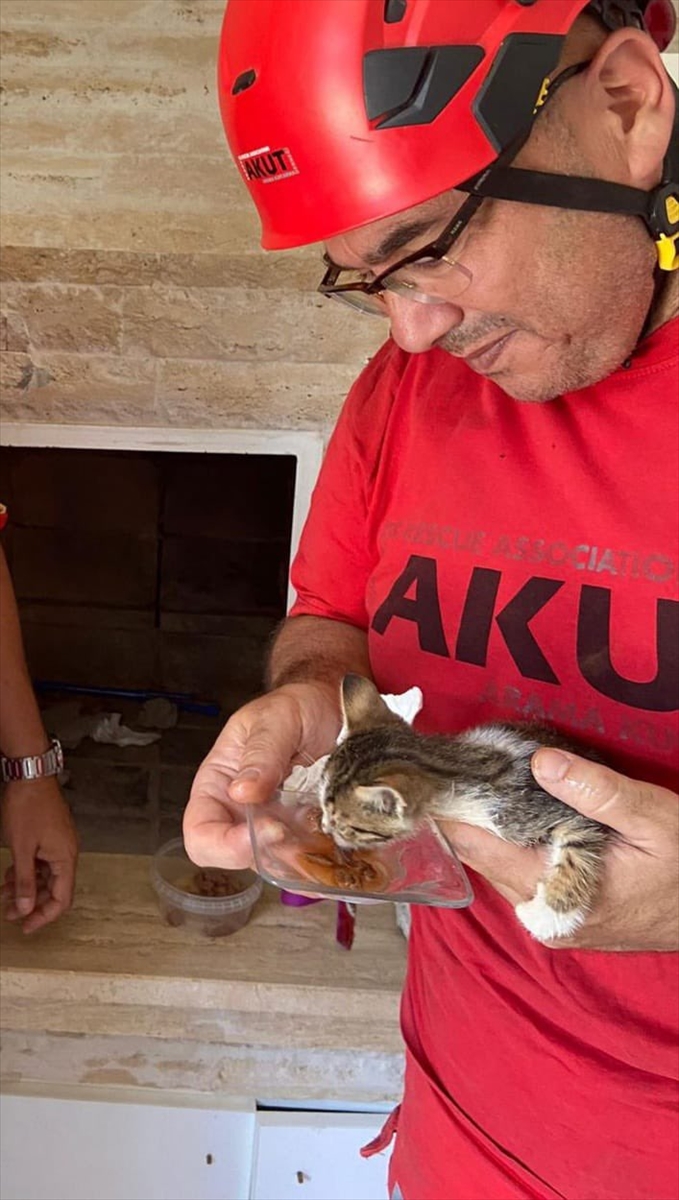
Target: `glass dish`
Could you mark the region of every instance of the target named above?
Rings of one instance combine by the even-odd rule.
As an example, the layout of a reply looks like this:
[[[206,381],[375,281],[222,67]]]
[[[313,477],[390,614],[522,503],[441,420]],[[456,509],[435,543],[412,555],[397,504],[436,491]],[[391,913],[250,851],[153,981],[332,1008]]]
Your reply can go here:
[[[355,851],[342,851],[321,831],[319,799],[315,793],[280,789],[270,800],[247,808],[247,816],[256,869],[263,878],[278,887],[301,895],[331,897],[357,903],[388,901],[452,908],[467,907],[473,900],[472,888],[462,866],[450,845],[433,823],[426,823],[415,837],[380,844]]]

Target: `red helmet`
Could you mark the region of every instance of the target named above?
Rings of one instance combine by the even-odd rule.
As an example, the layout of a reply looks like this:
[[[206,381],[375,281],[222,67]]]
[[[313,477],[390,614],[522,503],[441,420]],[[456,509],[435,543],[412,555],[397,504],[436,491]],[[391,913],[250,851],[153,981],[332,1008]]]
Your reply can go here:
[[[316,242],[410,208],[457,185],[486,168],[530,123],[544,81],[556,65],[565,35],[589,0],[229,0],[221,38],[218,81],[221,112],[231,151],[250,190],[262,221],[262,245],[267,249],[281,249]],[[626,8],[641,25],[643,9],[656,10],[651,34],[663,46],[673,34],[674,11],[669,0],[596,0],[590,5],[606,23],[608,6],[618,14]]]

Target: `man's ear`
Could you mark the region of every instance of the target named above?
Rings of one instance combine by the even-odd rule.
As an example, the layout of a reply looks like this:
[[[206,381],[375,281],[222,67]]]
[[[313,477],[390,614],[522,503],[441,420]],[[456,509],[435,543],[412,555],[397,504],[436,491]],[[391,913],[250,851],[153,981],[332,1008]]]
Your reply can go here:
[[[395,717],[382,699],[374,683],[365,677],[353,674],[344,675],[341,686],[341,704],[344,726],[349,734],[361,729],[367,729],[390,722]]]
[[[657,48],[649,35],[632,28],[624,28],[610,35],[599,48],[588,69],[585,102],[602,117],[601,129],[607,141],[615,146],[621,171],[618,181],[648,191],[661,181],[662,165],[672,136],[675,117],[675,93]]]
[[[355,789],[355,795],[363,804],[366,813],[398,819],[402,817],[405,811],[405,801],[399,792],[394,788],[382,785],[360,786]]]

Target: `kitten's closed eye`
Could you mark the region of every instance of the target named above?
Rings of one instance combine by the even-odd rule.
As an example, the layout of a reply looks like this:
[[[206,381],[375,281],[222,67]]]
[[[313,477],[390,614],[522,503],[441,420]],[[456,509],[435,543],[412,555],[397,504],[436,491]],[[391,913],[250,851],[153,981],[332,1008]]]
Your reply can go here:
[[[324,831],[332,836],[338,844],[345,847],[378,843],[405,836],[412,832],[413,823],[408,817],[406,801],[397,789],[382,781],[374,784],[346,786],[337,791],[333,797],[323,797],[320,803],[323,811],[322,826]]]

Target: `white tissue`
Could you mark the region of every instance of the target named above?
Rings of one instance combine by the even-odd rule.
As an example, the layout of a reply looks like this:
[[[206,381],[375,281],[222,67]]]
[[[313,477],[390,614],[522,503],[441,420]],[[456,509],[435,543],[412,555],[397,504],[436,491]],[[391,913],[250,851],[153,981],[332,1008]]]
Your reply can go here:
[[[398,695],[382,695],[382,698],[392,712],[399,716],[411,725],[423,707],[423,695],[420,687],[414,686],[407,691]]]
[[[306,791],[320,793],[320,783],[324,766],[329,756],[324,755],[309,766],[295,765],[283,785],[285,790]]]
[[[307,791],[319,793],[323,771],[329,755],[324,755],[308,766],[296,765],[282,786],[287,790]],[[422,708],[423,696],[420,688],[416,686],[399,695],[385,694],[381,696],[389,709],[411,725]],[[344,724],[337,738],[338,745],[347,737],[347,730]]]
[[[121,714],[116,713],[98,715],[96,722],[88,735],[97,743],[117,745],[122,747],[133,746],[144,746],[152,743],[160,739],[161,734],[157,732],[145,732],[135,731],[126,726],[121,724]]]

